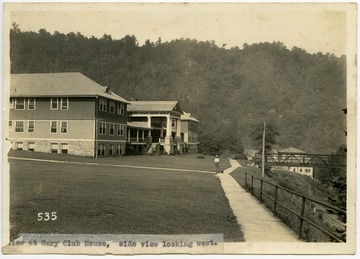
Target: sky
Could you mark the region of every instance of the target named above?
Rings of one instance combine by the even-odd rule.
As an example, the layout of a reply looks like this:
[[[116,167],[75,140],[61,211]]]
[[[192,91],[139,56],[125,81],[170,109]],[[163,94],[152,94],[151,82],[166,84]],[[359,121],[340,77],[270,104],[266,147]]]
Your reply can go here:
[[[243,44],[278,41],[282,42],[290,49],[294,46],[305,49],[310,53],[327,52],[340,56],[346,54],[347,18],[344,5],[324,4],[265,4],[225,3],[219,4],[211,3],[189,4],[153,3],[139,4],[133,3],[93,4],[66,4],[58,5],[53,3],[37,5],[32,4],[5,6],[5,10],[10,9],[10,15],[4,19],[4,23],[17,23],[22,31],[37,31],[42,28],[52,33],[57,30],[62,33],[79,32],[86,36],[102,37],[105,33],[111,35],[113,39],[119,39],[128,34],[135,35],[141,46],[147,38],[154,42],[161,38],[162,42],[182,38],[196,39],[200,41],[215,41],[218,46],[224,46],[228,48],[237,46],[242,48]]]

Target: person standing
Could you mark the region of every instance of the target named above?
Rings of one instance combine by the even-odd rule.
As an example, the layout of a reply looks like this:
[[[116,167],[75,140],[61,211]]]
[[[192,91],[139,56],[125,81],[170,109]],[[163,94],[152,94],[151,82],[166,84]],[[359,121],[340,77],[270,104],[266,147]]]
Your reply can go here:
[[[218,156],[219,155],[216,155],[214,161],[216,170],[216,174],[220,172],[220,160]]]

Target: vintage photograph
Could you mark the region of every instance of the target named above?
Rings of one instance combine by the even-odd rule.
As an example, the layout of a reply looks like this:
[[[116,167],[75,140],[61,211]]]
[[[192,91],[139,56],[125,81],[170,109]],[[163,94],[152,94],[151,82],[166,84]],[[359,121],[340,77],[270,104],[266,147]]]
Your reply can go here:
[[[356,171],[356,3],[195,3],[5,3],[3,17],[3,123],[2,254],[325,254],[354,254],[356,233],[355,223]]]

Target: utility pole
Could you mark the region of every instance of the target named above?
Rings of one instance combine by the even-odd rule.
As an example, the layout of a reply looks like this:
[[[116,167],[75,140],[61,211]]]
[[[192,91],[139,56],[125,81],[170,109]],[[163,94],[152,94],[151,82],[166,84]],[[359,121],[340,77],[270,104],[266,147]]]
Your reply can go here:
[[[263,135],[262,150],[262,177],[264,177],[265,171],[265,142],[266,126],[266,122],[264,122]]]

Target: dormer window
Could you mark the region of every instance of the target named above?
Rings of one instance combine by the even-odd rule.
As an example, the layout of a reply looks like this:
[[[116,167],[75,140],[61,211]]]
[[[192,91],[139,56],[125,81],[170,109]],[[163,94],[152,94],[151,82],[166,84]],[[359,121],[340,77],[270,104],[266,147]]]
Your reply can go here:
[[[108,87],[106,87],[105,90],[105,92],[110,94],[111,92],[110,88]]]

